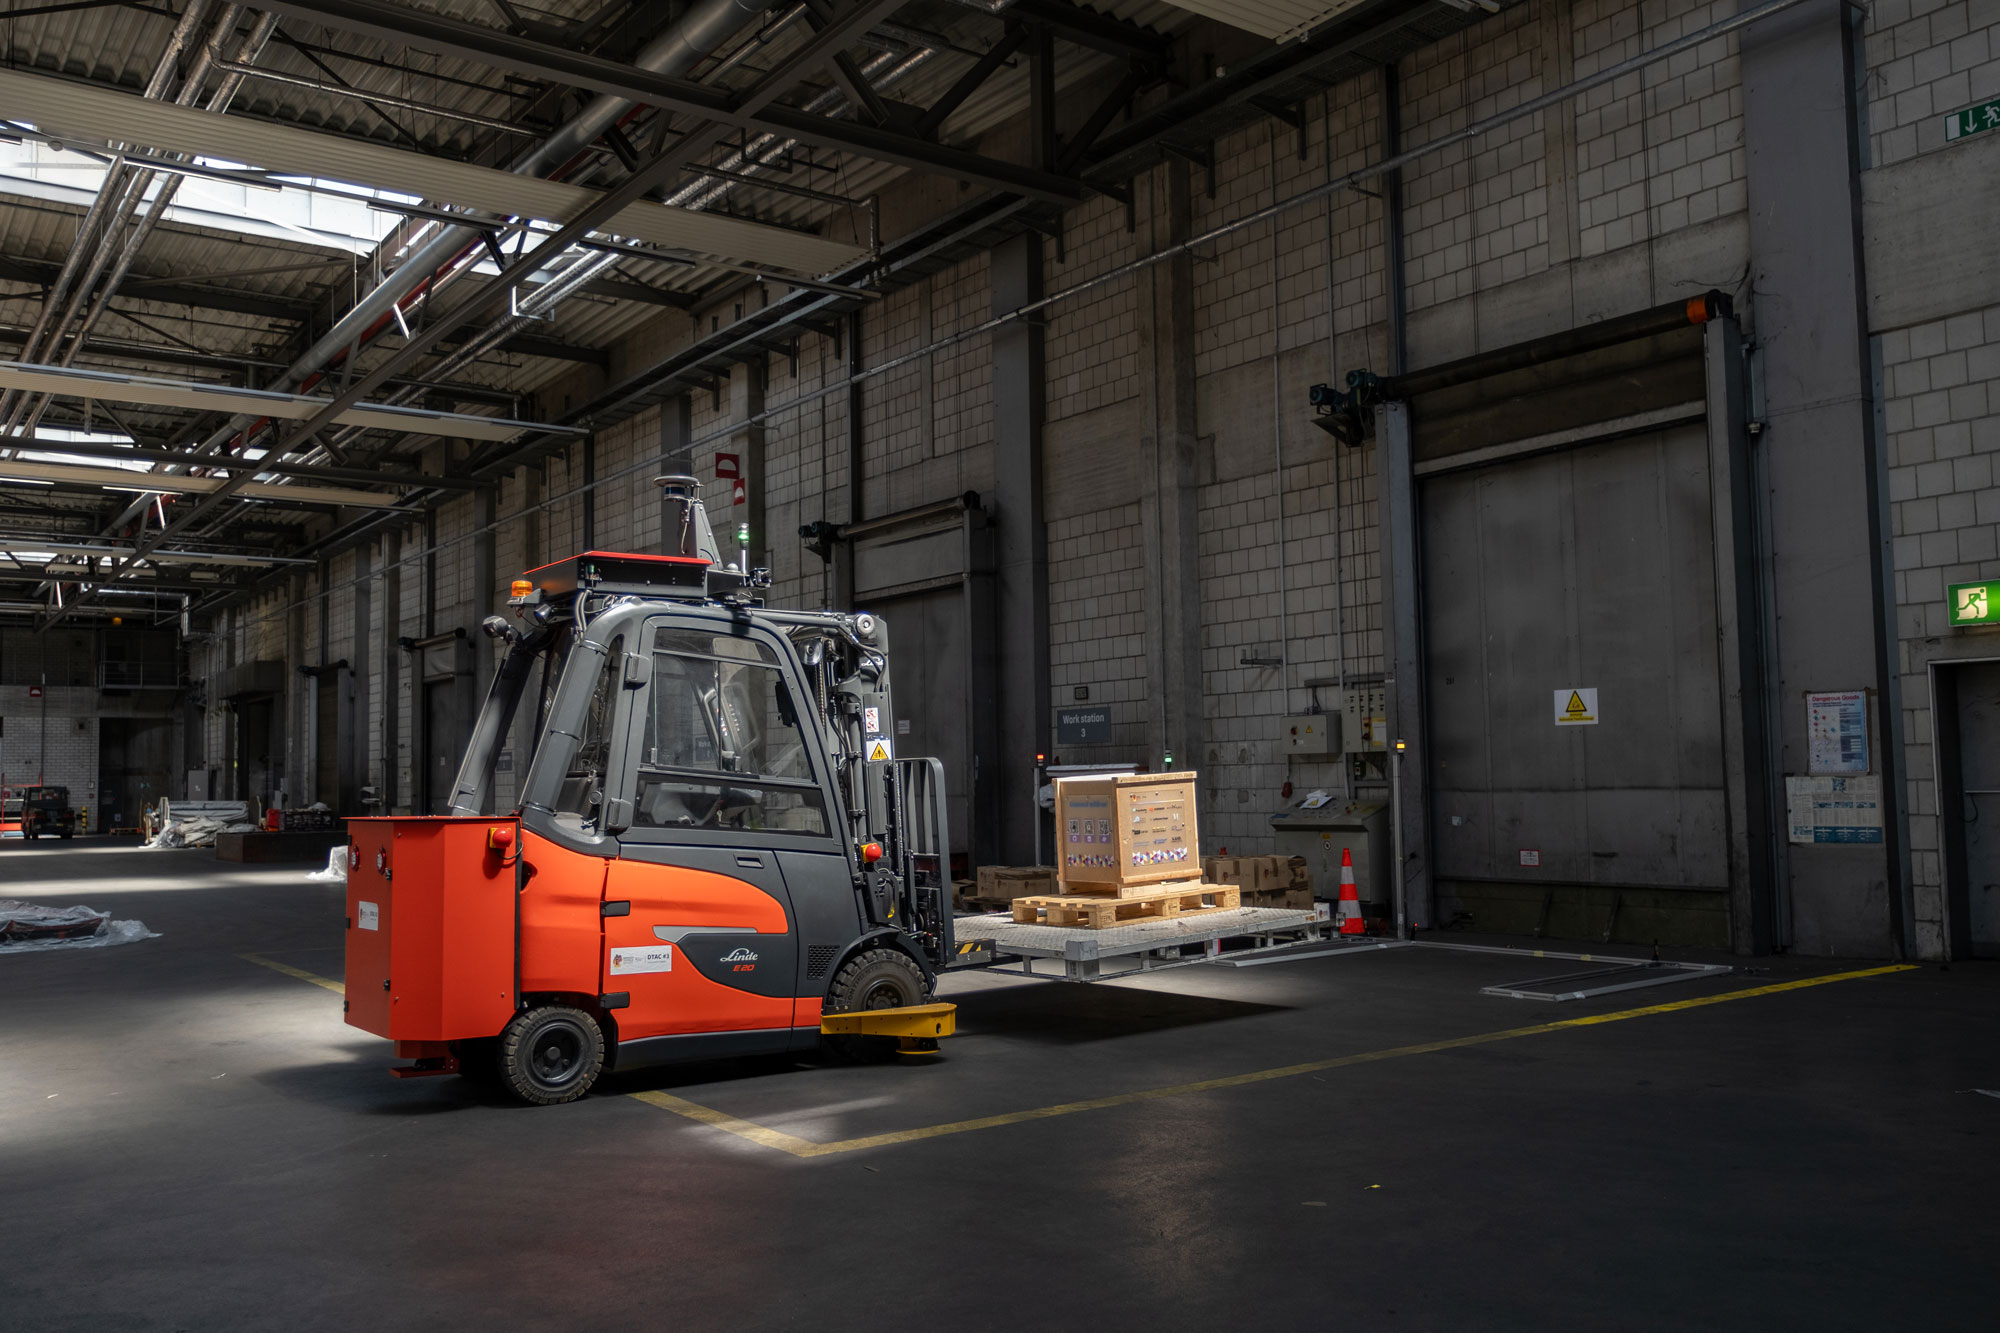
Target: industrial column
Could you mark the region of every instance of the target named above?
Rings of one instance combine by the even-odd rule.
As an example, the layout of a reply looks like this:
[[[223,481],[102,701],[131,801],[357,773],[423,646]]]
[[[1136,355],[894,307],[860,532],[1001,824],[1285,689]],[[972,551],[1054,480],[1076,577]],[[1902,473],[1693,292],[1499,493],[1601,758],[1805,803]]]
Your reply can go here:
[[[1379,451],[1379,516],[1381,563],[1381,617],[1389,747],[1408,746],[1399,764],[1393,764],[1392,807],[1399,812],[1396,842],[1403,854],[1391,877],[1410,926],[1429,929],[1434,919],[1434,882],[1429,831],[1430,767],[1424,685],[1419,524],[1408,402],[1385,402],[1376,412],[1376,447]]]
[[[1184,253],[1149,270],[1138,282],[1139,371],[1149,399],[1148,433],[1142,441],[1141,522],[1145,567],[1149,571],[1147,621],[1153,638],[1147,656],[1147,696],[1163,703],[1148,719],[1147,749],[1156,764],[1171,756],[1177,765],[1197,766],[1204,738],[1199,567],[1198,483],[1192,255]],[[1137,247],[1142,252],[1158,252],[1187,239],[1190,213],[1190,169],[1184,161],[1171,160],[1143,180],[1152,204],[1143,213]]]
[[[676,394],[662,401],[659,428],[660,475],[692,475],[694,467],[691,444],[691,410],[688,394]],[[673,555],[678,550],[680,515],[679,507],[670,506],[663,491],[659,500],[660,553]]]
[[[402,532],[394,528],[384,537],[382,588],[382,640],[379,672],[381,695],[379,730],[382,766],[379,814],[397,813],[401,789],[399,766],[402,651],[398,643],[402,617]]]
[[[1048,576],[1043,500],[1044,340],[1041,322],[1026,318],[1006,324],[992,334],[995,475],[997,664],[999,733],[1004,739],[998,767],[1000,849],[1005,860],[1027,865],[1037,841],[1036,754],[1048,749],[1050,707]],[[1042,296],[1041,238],[1026,233],[1006,241],[991,252],[992,313],[1005,314]]]
[[[1883,499],[1886,483],[1870,394],[1858,204],[1858,155],[1854,31],[1842,0],[1810,0],[1746,29],[1741,41],[1754,325],[1763,388],[1759,445],[1768,495],[1778,717],[1773,719],[1784,776],[1812,774],[1806,696],[1813,692],[1868,691],[1868,773],[1855,775],[1879,790],[1883,841],[1780,845],[1788,863],[1779,898],[1780,931],[1789,905],[1789,932],[1772,943],[1819,955],[1878,956],[1911,949],[1907,870],[1898,825],[1899,704]]]

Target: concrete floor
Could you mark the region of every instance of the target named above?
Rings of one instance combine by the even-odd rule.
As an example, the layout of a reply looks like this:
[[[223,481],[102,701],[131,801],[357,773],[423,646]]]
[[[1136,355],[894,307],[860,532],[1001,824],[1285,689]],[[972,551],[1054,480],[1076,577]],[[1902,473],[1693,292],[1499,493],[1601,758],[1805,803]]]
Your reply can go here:
[[[1192,968],[1095,988],[953,978],[962,1027],[943,1060],[865,1069],[759,1062],[636,1073],[567,1108],[518,1108],[457,1079],[391,1080],[387,1045],[343,1026],[335,994],[239,956],[251,952],[311,974],[339,977],[340,891],[290,868],[220,866],[205,852],[147,852],[84,842],[59,848],[0,847],[0,895],[89,904],[143,920],[163,937],[126,947],[0,958],[0,1328],[45,1330],[510,1328],[1258,1328],[1521,1329],[1993,1328],[2000,1151],[2000,1077],[2000,966],[1936,966],[802,1157],[625,1094],[656,1092],[813,1143],[833,1143],[1745,989],[1868,966],[1766,960],[1757,972],[1560,1006],[1482,997],[1477,988],[1568,966],[1420,949],[1248,969]]]

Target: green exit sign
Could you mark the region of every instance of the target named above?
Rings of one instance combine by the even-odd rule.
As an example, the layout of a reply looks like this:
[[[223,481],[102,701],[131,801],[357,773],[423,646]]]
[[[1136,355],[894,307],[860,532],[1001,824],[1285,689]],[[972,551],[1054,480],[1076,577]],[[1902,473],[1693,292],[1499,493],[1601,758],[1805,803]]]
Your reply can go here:
[[[2000,625],[2000,579],[1982,582],[1953,584],[1947,590],[1951,626]]]
[[[1946,118],[1945,128],[1947,141],[1952,141],[1988,130],[2000,129],[2000,99],[1993,99],[1981,104],[1952,112]]]

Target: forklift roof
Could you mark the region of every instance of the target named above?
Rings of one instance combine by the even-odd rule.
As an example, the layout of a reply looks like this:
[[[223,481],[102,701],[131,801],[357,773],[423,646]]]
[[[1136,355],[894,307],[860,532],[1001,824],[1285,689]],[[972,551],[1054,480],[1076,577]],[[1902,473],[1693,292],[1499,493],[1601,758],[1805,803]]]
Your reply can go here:
[[[546,601],[581,592],[701,599],[707,594],[711,562],[701,557],[589,551],[531,570],[515,581],[512,600],[532,599],[536,593]]]

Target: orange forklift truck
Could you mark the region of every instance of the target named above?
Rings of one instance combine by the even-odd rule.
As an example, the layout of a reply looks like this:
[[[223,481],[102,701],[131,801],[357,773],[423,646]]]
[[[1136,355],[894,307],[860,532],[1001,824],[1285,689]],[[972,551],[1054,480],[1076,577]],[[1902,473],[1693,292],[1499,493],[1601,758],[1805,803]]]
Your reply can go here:
[[[942,766],[934,759],[895,758],[887,627],[874,615],[769,609],[758,596],[769,576],[722,566],[692,477],[659,479],[682,537],[673,555],[584,553],[516,579],[509,599],[518,623],[490,616],[482,628],[508,645],[463,757],[447,816],[351,819],[345,969],[347,1023],[395,1042],[400,1076],[455,1073],[495,1079],[524,1101],[551,1105],[584,1096],[606,1069],[826,1046],[852,1060],[930,1048],[954,1028],[952,1006],[929,1003],[937,975],[954,953]],[[533,709],[533,746],[512,812],[492,813],[495,767],[525,696]]]

